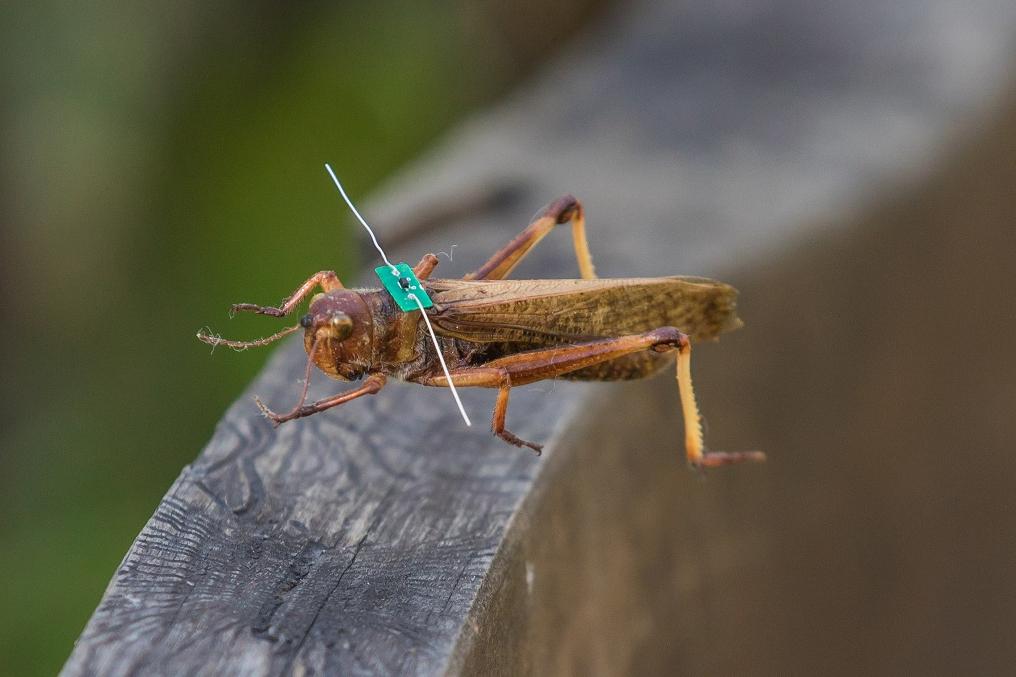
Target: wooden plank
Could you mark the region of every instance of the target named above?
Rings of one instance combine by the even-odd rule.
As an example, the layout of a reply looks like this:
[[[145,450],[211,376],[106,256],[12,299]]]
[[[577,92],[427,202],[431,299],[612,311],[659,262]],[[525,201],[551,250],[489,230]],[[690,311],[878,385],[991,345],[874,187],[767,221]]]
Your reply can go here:
[[[692,672],[752,665],[749,651],[708,658],[706,634],[721,627],[729,641],[740,604],[761,613],[765,587],[739,588],[735,581],[764,564],[775,526],[758,513],[775,484],[768,468],[717,474],[704,486],[680,466],[677,403],[671,380],[627,385],[541,384],[514,392],[508,422],[519,435],[548,443],[543,459],[508,447],[483,431],[490,392],[462,393],[477,426],[464,431],[447,393],[406,386],[274,430],[255,412],[251,394],[282,404],[294,399],[305,355],[292,340],[281,348],[247,393],[227,412],[206,449],[179,477],[126,556],[64,669],[64,674],[348,674],[565,672],[643,673],[683,667]],[[376,196],[371,218],[382,235],[400,243],[390,255],[413,261],[423,251],[457,249],[441,274],[463,273],[523,226],[529,214],[558,193],[576,191],[586,204],[592,250],[601,275],[719,274],[772,260],[772,253],[801,237],[807,219],[837,208],[930,152],[944,129],[993,92],[1002,74],[996,57],[1016,20],[1012,11],[958,16],[940,26],[917,0],[897,3],[776,2],[764,10],[636,4],[618,11],[530,85],[461,129]],[[750,418],[766,386],[710,398],[725,344],[743,370],[755,365],[762,336],[745,333],[697,354],[699,386],[715,446],[744,446],[767,440],[737,436],[726,408]],[[413,238],[399,230],[418,205],[446,201],[457,193],[521,184],[517,199]],[[565,236],[541,245],[519,271],[520,276],[573,276],[575,269]],[[976,29],[982,39],[977,47],[940,37]],[[762,293],[750,287],[743,298],[746,317]]]
[[[112,674],[125,670],[124,657],[116,648],[133,647],[129,670],[229,674],[290,672],[295,663],[328,671],[409,672],[437,669],[447,656],[476,584],[482,579],[497,548],[502,526],[538,468],[536,457],[518,453],[489,454],[487,434],[458,434],[454,446],[442,440],[448,406],[420,407],[420,393],[407,387],[368,401],[351,416],[312,417],[307,425],[283,426],[277,434],[253,412],[250,398],[242,398],[228,413],[202,456],[182,473],[126,557],[77,650],[82,671]],[[305,360],[300,346],[293,342],[282,350],[252,389],[274,401],[293,397],[293,378]],[[544,423],[523,427],[534,437],[548,437],[551,427]],[[520,412],[535,414],[531,401],[520,400]],[[479,412],[475,397],[466,402]]]

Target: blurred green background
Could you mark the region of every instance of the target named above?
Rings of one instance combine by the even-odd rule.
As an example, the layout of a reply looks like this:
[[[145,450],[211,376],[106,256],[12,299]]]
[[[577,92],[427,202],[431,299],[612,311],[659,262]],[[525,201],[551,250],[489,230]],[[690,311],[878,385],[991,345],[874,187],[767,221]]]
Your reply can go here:
[[[265,335],[264,317],[227,319],[227,304],[238,301],[276,302],[317,269],[356,270],[357,237],[321,165],[330,160],[354,197],[361,196],[458,119],[522,78],[601,4],[592,0],[527,1],[507,8],[496,2],[402,2],[301,3],[293,9],[277,3],[24,3],[4,8],[0,111],[4,140],[0,168],[0,276],[4,331],[0,334],[3,398],[0,440],[0,569],[5,592],[0,619],[0,665],[6,674],[51,674],[59,669],[124,553],[172,481],[209,438],[214,424],[264,362],[269,351],[250,351],[215,360],[193,334],[206,324],[233,337]]]

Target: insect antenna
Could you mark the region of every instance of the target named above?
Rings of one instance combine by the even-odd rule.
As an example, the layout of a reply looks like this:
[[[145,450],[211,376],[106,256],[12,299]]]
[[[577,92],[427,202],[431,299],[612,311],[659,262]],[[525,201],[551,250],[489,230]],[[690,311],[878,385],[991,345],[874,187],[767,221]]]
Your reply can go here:
[[[276,419],[286,419],[294,417],[303,406],[307,399],[314,360],[314,356],[321,340],[316,336],[308,353],[303,382],[303,387],[299,401],[291,411],[283,415],[279,415],[273,412],[261,401],[259,397],[255,396],[255,401],[257,405],[266,416],[276,422],[276,426],[280,422]]]
[[[231,348],[237,351],[242,351],[251,348],[264,346],[272,343],[288,335],[301,330],[301,325],[295,325],[284,329],[270,336],[248,341],[231,340],[215,335],[203,329],[196,333],[196,337],[203,342],[213,347],[217,347],[221,345]]]

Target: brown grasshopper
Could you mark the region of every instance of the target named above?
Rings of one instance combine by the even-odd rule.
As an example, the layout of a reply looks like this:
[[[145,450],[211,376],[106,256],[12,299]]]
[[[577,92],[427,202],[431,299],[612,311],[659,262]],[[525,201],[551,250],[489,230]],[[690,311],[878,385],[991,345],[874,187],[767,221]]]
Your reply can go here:
[[[691,339],[706,340],[742,326],[735,312],[736,289],[724,283],[697,277],[597,279],[587,244],[582,205],[572,196],[561,197],[543,209],[531,224],[475,271],[460,279],[429,279],[439,260],[429,253],[412,269],[435,304],[427,311],[455,386],[498,388],[492,419],[492,433],[511,444],[528,447],[540,454],[542,446],[519,438],[505,427],[510,388],[556,377],[572,380],[607,381],[643,378],[660,371],[677,353],[676,368],[684,421],[686,454],[691,466],[706,467],[765,459],[763,452],[704,452],[701,426],[690,373]],[[287,413],[277,414],[256,399],[263,413],[275,424],[310,415],[381,390],[389,377],[428,386],[449,387],[419,313],[400,311],[387,291],[379,289],[346,289],[333,271],[318,271],[277,308],[245,303],[233,305],[232,309],[283,318],[293,312],[305,297],[321,286],[299,324],[258,341],[230,341],[199,332],[198,339],[239,349],[264,345],[303,328],[308,360],[303,392],[297,405]],[[571,222],[574,246],[582,280],[505,280],[526,254],[558,224]],[[365,380],[359,388],[305,404],[312,363],[332,378],[344,381]]]

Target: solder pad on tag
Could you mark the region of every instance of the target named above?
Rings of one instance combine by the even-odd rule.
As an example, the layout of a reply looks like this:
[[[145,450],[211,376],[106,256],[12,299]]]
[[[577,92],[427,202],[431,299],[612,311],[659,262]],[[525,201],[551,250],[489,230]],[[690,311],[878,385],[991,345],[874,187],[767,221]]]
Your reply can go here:
[[[409,265],[403,262],[396,265],[398,276],[388,265],[377,267],[375,271],[386,290],[390,293],[402,311],[409,311],[418,310],[420,306],[408,294],[413,294],[419,301],[423,308],[431,308],[434,304]]]

